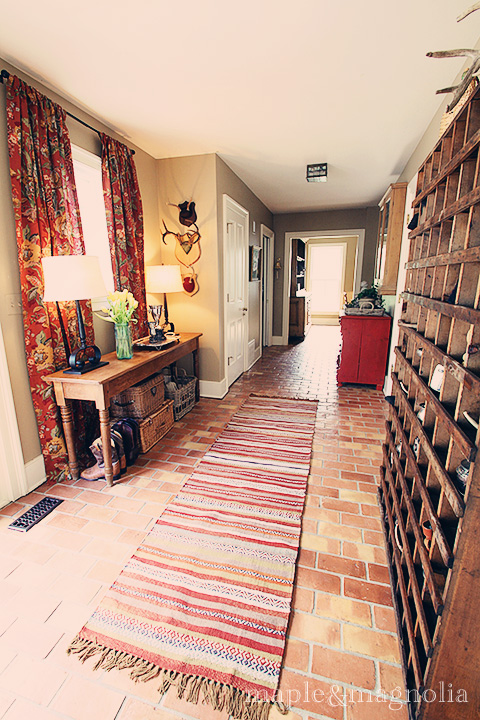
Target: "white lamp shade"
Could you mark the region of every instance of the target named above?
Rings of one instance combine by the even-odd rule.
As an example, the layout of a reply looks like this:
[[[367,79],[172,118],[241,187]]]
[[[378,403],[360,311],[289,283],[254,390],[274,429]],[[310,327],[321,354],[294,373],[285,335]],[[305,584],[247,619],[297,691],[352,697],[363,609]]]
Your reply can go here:
[[[44,301],[57,301],[80,300],[106,296],[107,292],[100,268],[98,256],[74,255],[62,255],[60,256],[47,256],[42,258],[42,262],[44,277]]]
[[[183,291],[182,279],[179,265],[161,265],[159,266],[150,266],[146,268],[146,290],[150,293],[164,293],[179,292]]]

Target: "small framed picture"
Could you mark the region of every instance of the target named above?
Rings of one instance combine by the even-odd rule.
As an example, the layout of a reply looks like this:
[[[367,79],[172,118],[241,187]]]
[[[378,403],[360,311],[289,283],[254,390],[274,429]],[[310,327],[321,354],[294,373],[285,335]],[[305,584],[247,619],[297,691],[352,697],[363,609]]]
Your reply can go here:
[[[250,264],[249,281],[260,281],[261,265],[261,247],[254,245],[250,247]]]

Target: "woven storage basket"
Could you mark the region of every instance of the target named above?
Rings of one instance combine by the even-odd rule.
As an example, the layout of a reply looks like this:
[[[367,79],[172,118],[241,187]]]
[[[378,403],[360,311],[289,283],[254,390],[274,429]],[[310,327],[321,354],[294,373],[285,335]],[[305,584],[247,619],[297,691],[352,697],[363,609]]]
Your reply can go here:
[[[471,96],[475,91],[479,81],[475,76],[469,84],[455,107],[450,111],[445,111],[440,122],[440,137],[443,135],[466,104]]]
[[[160,409],[146,418],[138,422],[140,434],[141,453],[147,452],[166,434],[173,425],[174,421],[173,414],[173,401],[167,399],[163,404]]]
[[[344,311],[345,315],[351,315],[372,316],[381,316],[387,313],[381,308],[367,309],[357,308],[345,308]]]
[[[111,399],[110,410],[112,417],[121,418],[125,417],[144,418],[156,411],[160,406],[164,399],[164,389],[163,374],[157,373],[134,385]]]
[[[195,394],[197,378],[193,376],[188,376],[185,371],[181,369],[184,374],[176,377],[173,382],[178,386],[175,391],[165,387],[165,396],[173,401],[173,411],[175,422],[181,418],[192,409],[195,403]],[[171,382],[171,376],[165,375],[165,383]]]

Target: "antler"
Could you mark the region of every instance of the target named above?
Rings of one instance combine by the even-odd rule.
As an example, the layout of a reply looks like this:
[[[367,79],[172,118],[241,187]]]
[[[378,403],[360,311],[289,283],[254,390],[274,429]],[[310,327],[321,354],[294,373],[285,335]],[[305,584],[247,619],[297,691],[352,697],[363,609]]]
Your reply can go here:
[[[168,235],[173,235],[177,238],[177,234],[175,232],[171,231],[169,231],[166,225],[164,220],[162,220],[163,224],[165,228],[165,231],[166,232],[162,233],[162,240],[166,245],[165,237]]]
[[[196,223],[192,223],[195,230],[190,230],[186,231],[185,235],[187,235],[190,239],[197,234],[197,237],[193,240],[192,245],[197,243],[201,238],[200,232]],[[177,240],[181,237],[180,233],[176,233],[172,231],[168,230],[168,229],[164,220],[162,220],[163,224],[165,228],[165,231],[162,235],[162,239],[165,245],[166,243],[164,238],[168,235],[173,235]]]
[[[452,92],[454,93],[451,103],[446,107],[449,113],[457,104],[466,90],[473,76],[480,71],[480,51],[472,49],[459,49],[455,50],[441,51],[427,53],[427,57],[439,58],[470,57],[474,60],[466,72],[462,80],[458,85],[445,88],[438,90],[436,94],[440,94]],[[480,2],[477,4],[480,9]]]
[[[459,22],[466,18],[469,15],[479,9],[480,9],[480,2],[477,2],[463,13],[459,16],[457,18],[457,22]]]

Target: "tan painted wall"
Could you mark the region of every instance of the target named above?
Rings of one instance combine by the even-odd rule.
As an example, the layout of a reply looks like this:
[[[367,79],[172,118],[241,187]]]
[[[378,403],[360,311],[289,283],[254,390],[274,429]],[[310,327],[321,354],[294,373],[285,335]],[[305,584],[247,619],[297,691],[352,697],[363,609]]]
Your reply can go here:
[[[186,229],[178,222],[178,210],[167,203],[173,203],[177,205],[185,200],[195,200],[201,239],[202,255],[194,267],[198,277],[199,292],[191,298],[185,294],[173,294],[168,298],[169,314],[175,323],[176,329],[202,333],[199,356],[201,381],[221,382],[225,375],[223,333],[224,310],[223,297],[223,195],[227,194],[250,212],[249,244],[259,244],[261,223],[272,227],[272,215],[249,189],[216,154],[163,159],[157,160],[158,176],[158,199],[161,222],[164,218],[169,229],[182,232]],[[249,286],[249,340],[254,339],[256,348],[260,338],[259,312],[260,306],[260,283],[251,282]],[[176,263],[174,252],[176,242],[170,235],[166,246],[162,243],[146,256],[146,264]],[[253,221],[257,232],[253,233]]]
[[[249,245],[261,245],[260,229],[261,223],[273,230],[273,217],[270,211],[238,177],[220,157],[216,156],[217,182],[218,232],[219,238],[223,238],[223,194],[227,195],[249,212]],[[260,302],[261,282],[249,282],[248,341],[254,340],[256,349],[258,349],[260,341]],[[223,262],[223,239],[220,244],[221,256],[221,262]],[[253,230],[255,222],[255,233]]]
[[[7,358],[25,463],[40,455],[40,445],[27,374],[24,350],[23,324],[21,315],[8,315],[7,295],[20,293],[20,283],[13,213],[10,189],[10,180],[6,134],[5,88],[0,84],[0,188],[0,247],[2,259],[0,266],[0,322],[6,346]],[[64,108],[94,127],[125,143],[136,150],[135,160],[143,203],[145,224],[145,248],[157,247],[159,243],[158,214],[158,203],[156,187],[156,167],[154,159],[69,102],[5,61],[1,59],[1,67],[18,76],[58,103]],[[99,155],[100,147],[97,134],[73,120],[67,119],[72,142]],[[98,319],[95,324],[96,342],[104,353],[114,349],[112,325]]]
[[[200,233],[201,257],[193,266],[198,278],[199,292],[191,297],[183,293],[173,293],[168,296],[169,316],[175,324],[175,330],[204,333],[200,343],[199,359],[201,380],[217,382],[223,378],[223,352],[220,341],[220,273],[217,220],[216,171],[216,157],[214,154],[163,159],[157,161],[159,220],[164,220],[169,230],[183,233],[188,229],[178,222],[179,210],[167,203],[178,204],[186,200],[196,202],[197,222]],[[166,245],[161,242],[149,247],[146,256],[146,265],[165,264],[179,264],[174,255],[176,239],[168,235]],[[161,297],[156,296],[157,302],[161,302]]]
[[[369,282],[373,281],[373,276],[378,220],[378,207],[362,208],[316,212],[283,214],[274,216],[275,248],[275,259],[280,258],[283,266],[285,237],[286,232],[333,231],[355,229],[365,229],[365,239],[361,278]],[[282,336],[283,308],[283,288],[285,268],[284,267],[275,274],[274,285],[273,336]]]

